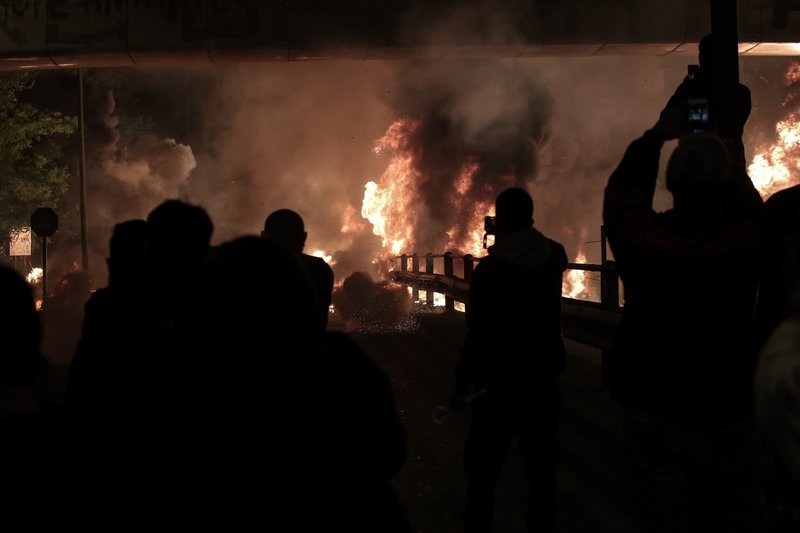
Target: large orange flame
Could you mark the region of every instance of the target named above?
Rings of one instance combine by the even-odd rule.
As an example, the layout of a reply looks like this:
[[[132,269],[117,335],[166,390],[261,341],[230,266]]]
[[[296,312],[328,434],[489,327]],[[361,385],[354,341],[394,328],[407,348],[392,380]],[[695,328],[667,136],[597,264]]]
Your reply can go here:
[[[445,250],[415,250],[419,244],[415,231],[420,227],[425,211],[418,189],[424,178],[415,166],[413,150],[407,145],[407,140],[420,126],[419,122],[401,119],[391,124],[384,135],[376,141],[373,151],[379,156],[388,155],[390,159],[378,182],[370,181],[366,184],[361,209],[361,216],[372,224],[373,233],[382,238],[382,247],[393,255],[412,252],[425,253],[442,253],[447,250],[471,254],[475,256],[483,255],[483,217],[490,213],[492,205],[485,201],[476,201],[474,197],[474,177],[480,169],[477,161],[469,161],[461,165],[454,189],[436,208],[455,211],[467,219],[465,232],[458,224],[445,231],[447,239]]]
[[[43,274],[43,269],[39,267],[35,267],[27,274],[26,279],[29,284],[33,285],[41,281]]]
[[[417,224],[417,210],[412,207],[416,199],[416,183],[419,179],[419,174],[413,167],[411,154],[403,151],[403,140],[418,125],[412,121],[398,120],[391,125],[383,136],[375,144],[374,151],[377,156],[389,151],[391,158],[378,183],[371,181],[366,184],[362,203],[361,216],[373,224],[373,233],[382,238],[382,246],[389,249],[394,256],[404,252],[415,248],[414,229]]]
[[[569,298],[580,299],[586,299],[590,296],[586,281],[586,270],[571,269],[566,272],[562,282],[562,296]],[[583,250],[579,248],[574,262],[585,264],[587,260]]]
[[[785,119],[777,122],[775,128],[778,139],[773,145],[763,149],[756,154],[748,167],[748,173],[754,185],[764,199],[781,189],[800,183],[798,172],[800,168],[800,111],[791,111]],[[784,82],[788,86],[800,81],[800,63],[794,61],[789,67],[784,77]],[[795,94],[791,92],[784,102],[784,107],[795,98]]]

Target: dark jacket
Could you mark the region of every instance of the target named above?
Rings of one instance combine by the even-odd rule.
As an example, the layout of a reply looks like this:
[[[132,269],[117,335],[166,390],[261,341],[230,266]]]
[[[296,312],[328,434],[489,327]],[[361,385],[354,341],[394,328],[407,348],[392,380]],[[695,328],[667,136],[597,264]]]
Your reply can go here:
[[[625,297],[622,323],[618,332],[611,362],[610,375],[613,394],[624,403],[682,423],[704,426],[731,422],[750,415],[755,356],[753,312],[759,274],[761,199],[746,174],[738,174],[716,203],[703,212],[670,211],[655,213],[652,204],[663,139],[652,129],[632,143],[609,180],[604,199],[604,224],[623,284]]]
[[[323,330],[327,328],[329,310],[332,300],[332,296],[334,281],[334,274],[332,269],[322,258],[307,254],[301,254],[302,261],[306,268],[310,277],[311,282],[319,301],[320,317],[322,321]]]
[[[783,317],[794,292],[799,289],[795,280],[800,257],[800,184],[776,192],[764,202],[765,230],[766,234],[763,272],[759,291],[756,316],[759,346],[766,340],[773,329]]]
[[[567,264],[567,256],[562,245],[546,237],[533,227],[505,236],[500,242],[489,248],[489,256],[482,259],[474,271],[470,285],[466,340],[457,369],[456,392],[464,393],[474,386],[474,390],[486,389],[494,395],[500,395],[516,403],[534,399],[536,391],[555,387],[558,375],[564,369],[564,347],[561,329],[561,302],[562,276]]]

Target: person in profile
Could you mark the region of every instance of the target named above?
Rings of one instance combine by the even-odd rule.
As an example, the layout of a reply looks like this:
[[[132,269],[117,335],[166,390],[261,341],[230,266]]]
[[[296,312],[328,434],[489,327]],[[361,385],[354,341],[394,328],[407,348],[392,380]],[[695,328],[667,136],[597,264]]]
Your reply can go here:
[[[321,258],[303,253],[307,235],[302,217],[297,213],[289,209],[280,209],[269,214],[265,221],[262,237],[271,239],[281,244],[300,258],[309,275],[318,300],[319,312],[323,330],[327,329],[329,311],[332,299],[334,280],[334,274],[332,268]]]
[[[687,133],[685,113],[678,105],[661,114],[657,124],[631,143],[608,181],[604,194],[603,221],[625,290],[625,305],[609,363],[611,395],[622,403],[624,456],[636,500],[640,532],[757,531],[762,521],[758,481],[758,449],[753,417],[753,384],[756,359],[753,312],[760,272],[762,200],[726,143],[713,133]],[[653,207],[661,151],[665,140],[680,139],[666,166],[666,186],[673,198],[673,208],[658,214]]]
[[[556,475],[558,464],[558,420],[561,403],[557,380],[565,367],[565,354],[561,326],[561,299],[562,277],[567,265],[567,257],[563,246],[540,233],[533,225],[533,200],[526,190],[510,187],[496,197],[496,242],[474,270],[469,291],[466,338],[456,370],[456,380],[451,406],[455,410],[463,408],[468,395],[483,391],[472,403],[472,421],[464,452],[464,464],[468,480],[463,524],[465,533],[492,531],[494,507],[494,490],[510,445],[515,438],[523,458],[530,487],[527,514],[527,531],[551,531],[556,521]]]

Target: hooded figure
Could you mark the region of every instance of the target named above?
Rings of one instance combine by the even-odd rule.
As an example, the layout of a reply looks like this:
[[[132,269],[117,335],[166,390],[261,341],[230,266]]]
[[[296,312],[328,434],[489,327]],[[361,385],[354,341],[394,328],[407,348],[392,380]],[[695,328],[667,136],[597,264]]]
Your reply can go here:
[[[625,291],[625,303],[608,366],[612,396],[623,404],[622,434],[625,464],[632,484],[640,530],[654,533],[681,531],[758,531],[761,511],[757,486],[758,456],[752,415],[753,385],[756,357],[753,314],[760,273],[762,200],[725,140],[711,133],[681,134],[682,111],[677,107],[661,115],[657,124],[631,143],[608,181],[604,198],[604,225]],[[667,165],[666,185],[673,198],[673,208],[657,213],[652,205],[664,141],[679,139]]]
[[[561,329],[561,299],[562,277],[567,265],[567,256],[562,245],[546,237],[533,227],[533,200],[524,189],[508,188],[496,198],[496,242],[474,270],[470,285],[466,340],[457,369],[453,408],[463,407],[465,396],[471,392],[485,390],[473,403],[473,419],[465,450],[465,465],[468,483],[464,521],[465,531],[491,531],[494,502],[494,488],[510,444],[515,438],[526,465],[526,475],[531,486],[528,509],[528,530],[533,531],[550,531],[555,521],[558,420],[560,405],[557,380],[564,367],[564,347]]]

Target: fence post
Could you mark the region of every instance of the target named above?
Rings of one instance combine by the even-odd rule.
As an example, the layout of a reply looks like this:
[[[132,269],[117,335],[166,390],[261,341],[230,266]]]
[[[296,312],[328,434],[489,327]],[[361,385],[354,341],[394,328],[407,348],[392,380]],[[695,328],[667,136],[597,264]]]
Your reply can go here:
[[[453,276],[453,252],[445,252],[444,257],[444,276],[452,280]],[[455,312],[454,305],[454,300],[452,296],[445,295],[445,314],[452,314]]]
[[[466,254],[463,258],[463,279],[470,283],[474,267],[474,257],[470,254]]]
[[[470,254],[466,254],[463,258],[463,279],[470,284],[474,267],[474,257]],[[468,310],[469,306],[468,302],[464,302],[465,312],[469,311]]]
[[[619,282],[618,273],[615,261],[607,260],[604,256],[601,272],[601,303],[604,308],[609,310],[616,311],[619,307]],[[601,380],[604,387],[609,387],[611,378],[610,375],[611,360],[613,353],[608,349],[601,350]]]
[[[613,310],[619,307],[619,288],[618,273],[615,261],[607,260],[602,264],[601,277],[601,304],[606,308]]]
[[[434,259],[433,254],[429,252],[426,256],[425,272],[429,274],[434,274]],[[426,302],[428,306],[433,307],[434,305],[434,295],[433,286],[431,285],[426,292]]]
[[[412,272],[416,274],[420,273],[419,272],[419,257],[416,252],[412,254]],[[412,302],[419,302],[419,291],[418,287],[414,286],[412,290]]]

